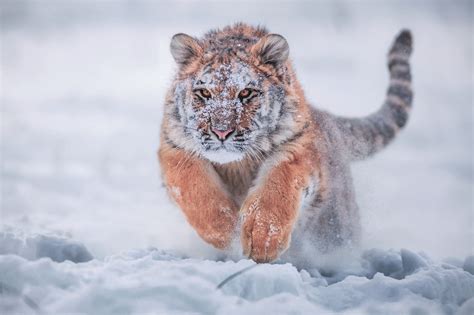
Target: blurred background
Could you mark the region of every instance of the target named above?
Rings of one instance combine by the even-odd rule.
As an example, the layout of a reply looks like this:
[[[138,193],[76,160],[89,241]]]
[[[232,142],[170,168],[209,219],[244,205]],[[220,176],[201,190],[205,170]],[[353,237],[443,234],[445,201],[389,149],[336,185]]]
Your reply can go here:
[[[415,93],[414,106],[408,126],[388,149],[370,160],[354,164],[354,177],[364,228],[364,247],[405,248],[437,257],[463,257],[474,252],[473,201],[473,32],[472,28],[473,6],[471,1],[215,1],[44,1],[2,0],[0,4],[1,94],[1,191],[0,228],[65,235],[85,243],[97,258],[131,248],[151,246],[199,257],[213,257],[214,251],[202,242],[187,224],[179,209],[171,204],[161,184],[156,157],[164,96],[176,68],[169,52],[169,43],[173,34],[182,32],[199,37],[210,29],[240,21],[264,25],[271,31],[285,36],[290,44],[292,60],[309,100],[315,105],[341,115],[362,116],[376,110],[382,103],[388,82],[385,56],[391,42],[401,28],[410,28],[414,34],[415,46],[412,66]]]

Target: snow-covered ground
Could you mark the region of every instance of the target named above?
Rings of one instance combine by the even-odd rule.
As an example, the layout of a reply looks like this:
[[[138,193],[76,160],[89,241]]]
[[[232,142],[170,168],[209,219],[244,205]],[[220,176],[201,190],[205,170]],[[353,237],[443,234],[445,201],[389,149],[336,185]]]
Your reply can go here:
[[[473,136],[472,89],[473,54],[472,5],[470,1],[377,1],[265,2],[167,2],[57,1],[31,2],[9,0],[0,2],[1,88],[0,313],[33,313],[36,306],[44,313],[218,313],[227,314],[268,313],[351,314],[471,314],[474,310]],[[222,261],[223,255],[202,242],[187,224],[179,210],[170,203],[160,183],[158,165],[155,156],[164,95],[175,68],[168,50],[170,37],[178,31],[200,36],[209,29],[237,21],[262,24],[288,38],[295,67],[310,100],[317,106],[345,115],[366,115],[380,106],[388,82],[384,56],[394,35],[403,27],[411,28],[415,39],[413,66],[415,94],[414,108],[407,128],[389,148],[371,160],[354,165],[355,184],[365,230],[361,252],[339,254],[332,257],[315,257],[322,269],[302,270],[280,263],[257,266],[216,290],[216,285],[229,275],[253,263],[234,254],[234,261]]]
[[[149,313],[156,314],[365,314],[451,314],[457,310],[459,314],[469,314],[474,308],[474,256],[464,262],[435,263],[425,256],[405,250],[398,251],[368,250],[358,259],[354,256],[351,264],[324,276],[315,271],[298,270],[290,264],[263,264],[255,267],[217,288],[221,281],[235,272],[255,264],[249,260],[231,261],[227,262],[178,257],[156,249],[134,250],[110,256],[103,260],[95,260],[77,264],[70,261],[58,263],[48,259],[29,261],[17,255],[0,256],[0,271],[2,283],[6,283],[0,303],[0,309],[9,313],[30,313],[36,311],[54,314],[78,313],[107,314]],[[3,233],[0,237],[0,245],[7,246],[20,239],[14,233]],[[81,257],[85,250],[76,246],[76,250],[55,259]],[[66,249],[71,247],[70,242],[59,238],[50,238],[56,245],[56,254],[61,242]],[[467,300],[466,304],[458,311],[458,306]],[[31,305],[22,301],[26,297]],[[24,245],[28,248],[36,245]]]

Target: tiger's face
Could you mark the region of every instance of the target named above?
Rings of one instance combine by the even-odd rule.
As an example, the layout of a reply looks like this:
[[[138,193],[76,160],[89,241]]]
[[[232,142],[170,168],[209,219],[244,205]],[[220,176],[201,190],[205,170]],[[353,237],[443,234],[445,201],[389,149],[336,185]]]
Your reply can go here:
[[[267,39],[267,44],[258,42],[254,45],[240,46],[234,42],[235,47],[224,47],[223,51],[218,49],[207,54],[202,51],[202,44],[184,34],[178,34],[180,42],[172,42],[171,49],[176,60],[181,67],[174,93],[175,112],[173,116],[176,121],[174,128],[181,128],[179,141],[186,148],[214,162],[222,164],[240,160],[247,156],[258,160],[265,151],[270,150],[272,145],[271,136],[275,132],[282,117],[282,108],[286,100],[285,84],[274,76],[276,70],[282,66],[288,55],[287,43],[280,35],[274,35],[273,41]]]

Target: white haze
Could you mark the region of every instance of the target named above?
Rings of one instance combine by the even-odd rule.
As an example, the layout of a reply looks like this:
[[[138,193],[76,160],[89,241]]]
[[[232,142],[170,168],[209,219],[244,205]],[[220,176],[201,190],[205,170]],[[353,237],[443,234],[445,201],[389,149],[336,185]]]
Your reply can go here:
[[[471,18],[461,4],[424,6],[425,1],[414,5],[402,3],[380,6],[363,3],[275,4],[261,3],[247,11],[249,5],[184,3],[156,5],[145,2],[134,10],[126,6],[107,2],[79,6],[78,15],[72,15],[74,7],[48,2],[31,7],[26,19],[4,20],[2,36],[2,219],[5,223],[23,226],[27,229],[40,229],[64,231],[85,242],[96,254],[101,256],[132,247],[150,245],[162,248],[194,248],[195,235],[184,222],[181,214],[168,200],[160,184],[156,156],[163,98],[175,68],[168,49],[170,37],[178,31],[200,36],[210,28],[242,20],[249,23],[266,25],[271,31],[283,34],[290,43],[292,58],[309,100],[315,105],[342,115],[366,115],[381,106],[388,81],[384,56],[394,36],[403,26],[412,29],[415,40],[413,67],[415,97],[413,110],[407,127],[389,148],[374,158],[354,165],[355,183],[364,225],[365,240],[369,246],[407,247],[440,257],[472,254],[473,236],[472,193],[472,49]],[[22,7],[7,1],[3,15]]]
[[[84,244],[94,257],[101,259],[135,248],[154,247],[181,256],[215,259],[220,254],[202,241],[185,221],[183,215],[169,200],[161,183],[156,155],[164,96],[175,69],[169,50],[171,35],[181,32],[199,36],[209,29],[239,21],[265,25],[273,32],[285,35],[290,45],[290,55],[308,98],[314,105],[341,115],[362,116],[376,110],[382,103],[388,83],[385,55],[394,36],[404,27],[412,29],[415,47],[412,63],[415,96],[413,109],[407,127],[390,147],[370,160],[354,164],[354,180],[363,223],[364,248],[396,249],[407,248],[435,259],[455,258],[461,260],[474,253],[473,191],[472,34],[472,4],[465,2],[394,1],[381,3],[373,1],[271,2],[209,2],[196,1],[174,2],[45,2],[3,1],[1,5],[1,195],[0,230],[30,234],[37,233],[67,236]]]

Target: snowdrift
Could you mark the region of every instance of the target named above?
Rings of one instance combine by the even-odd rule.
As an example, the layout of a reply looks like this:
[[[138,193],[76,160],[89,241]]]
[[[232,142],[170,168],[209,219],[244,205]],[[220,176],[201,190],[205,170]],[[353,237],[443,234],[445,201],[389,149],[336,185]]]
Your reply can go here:
[[[232,279],[218,290],[217,285],[237,271],[255,264],[251,260],[229,261],[215,261],[180,257],[157,249],[138,249],[109,256],[102,260],[94,259],[83,245],[66,238],[45,235],[19,236],[11,232],[1,232],[0,237],[0,293],[0,311],[4,314],[42,312],[48,314],[73,313],[108,314],[131,313],[178,314],[186,313],[211,314],[443,314],[471,314],[474,309],[474,257],[468,257],[465,261],[435,262],[424,255],[415,253],[405,249],[399,251],[374,249],[364,251],[357,257],[353,255],[346,258],[354,261],[344,264],[343,269],[323,270],[298,270],[290,263],[260,264]]]

